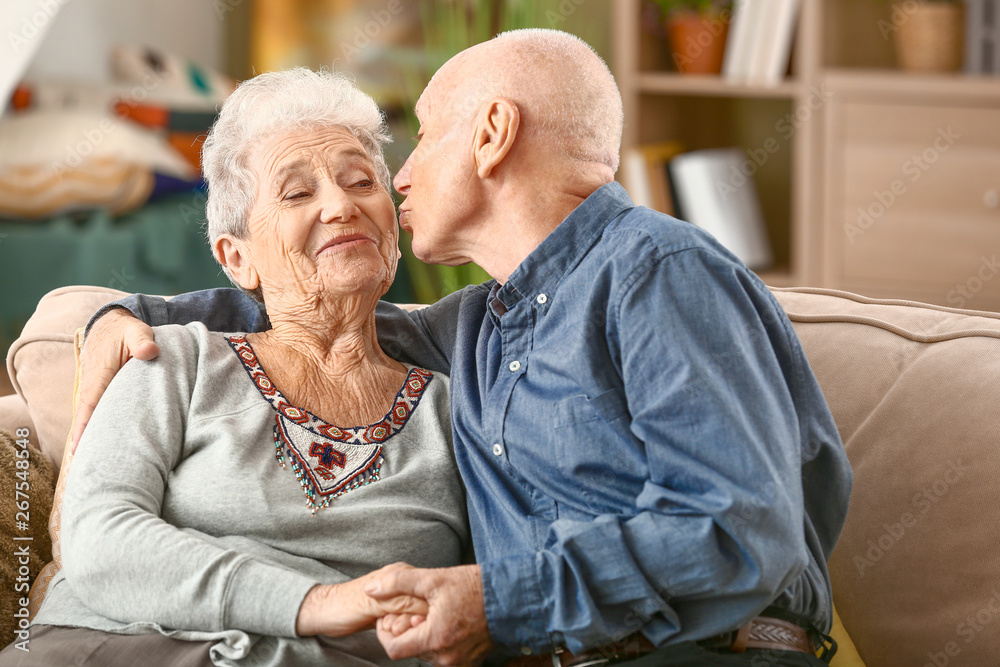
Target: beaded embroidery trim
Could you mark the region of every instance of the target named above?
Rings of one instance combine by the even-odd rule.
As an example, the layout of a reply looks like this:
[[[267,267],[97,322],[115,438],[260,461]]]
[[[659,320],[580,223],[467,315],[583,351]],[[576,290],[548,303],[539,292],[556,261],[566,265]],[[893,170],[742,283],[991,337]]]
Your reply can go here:
[[[427,385],[433,377],[432,372],[417,368],[411,369],[388,414],[380,421],[366,426],[343,428],[332,425],[308,411],[290,404],[269,379],[245,336],[231,336],[226,339],[261,395],[275,410],[274,442],[278,463],[286,470],[286,457],[306,497],[306,504],[314,514],[329,505],[334,498],[378,480],[383,462],[382,444],[401,430],[416,407]]]

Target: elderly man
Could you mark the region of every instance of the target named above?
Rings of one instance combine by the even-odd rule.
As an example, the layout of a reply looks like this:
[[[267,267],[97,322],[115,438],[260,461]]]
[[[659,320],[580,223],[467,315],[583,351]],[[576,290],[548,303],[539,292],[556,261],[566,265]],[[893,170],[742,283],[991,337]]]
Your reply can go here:
[[[831,593],[826,564],[845,519],[852,476],[831,415],[788,320],[765,286],[732,255],[699,229],[632,204],[614,180],[623,121],[620,96],[608,68],[586,44],[569,34],[548,30],[511,31],[459,54],[439,70],[417,103],[421,141],[394,181],[401,195],[400,225],[413,233],[413,250],[424,261],[451,264],[476,261],[496,279],[464,290],[412,315],[382,304],[377,324],[385,349],[406,361],[451,373],[454,443],[467,494],[477,565],[387,573],[366,591],[375,598],[407,592],[429,601],[427,617],[385,617],[378,622],[378,635],[392,658],[419,655],[442,665],[475,664],[490,653],[525,664],[599,665],[628,660],[637,665],[822,664],[813,654],[831,625]],[[229,289],[160,300],[133,296],[118,303],[154,325],[200,319],[218,330],[255,330],[266,317],[245,297]],[[96,323],[85,351],[83,418],[124,359],[156,355],[150,330],[119,310]]]

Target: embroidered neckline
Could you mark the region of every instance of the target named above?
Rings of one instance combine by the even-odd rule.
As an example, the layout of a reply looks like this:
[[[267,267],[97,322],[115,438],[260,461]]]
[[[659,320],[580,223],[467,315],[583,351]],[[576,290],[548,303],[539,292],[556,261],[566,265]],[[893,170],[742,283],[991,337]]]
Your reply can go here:
[[[333,499],[356,488],[378,481],[383,461],[382,444],[401,431],[414,411],[427,385],[433,377],[432,372],[418,368],[411,368],[402,386],[395,396],[392,408],[381,420],[365,426],[347,427],[334,426],[309,411],[291,404],[270,380],[245,336],[227,336],[226,340],[237,355],[249,377],[262,397],[270,404],[275,413],[274,439],[277,461],[286,470],[286,456],[306,497],[306,506],[312,510],[312,514],[328,506]]]

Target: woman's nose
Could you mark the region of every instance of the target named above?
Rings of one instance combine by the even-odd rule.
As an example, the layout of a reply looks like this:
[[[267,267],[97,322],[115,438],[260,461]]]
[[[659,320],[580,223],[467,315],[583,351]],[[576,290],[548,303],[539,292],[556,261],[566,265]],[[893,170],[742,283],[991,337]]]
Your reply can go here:
[[[320,221],[324,223],[346,222],[354,218],[357,214],[359,209],[350,196],[340,187],[332,186],[325,189],[322,194],[321,202]]]

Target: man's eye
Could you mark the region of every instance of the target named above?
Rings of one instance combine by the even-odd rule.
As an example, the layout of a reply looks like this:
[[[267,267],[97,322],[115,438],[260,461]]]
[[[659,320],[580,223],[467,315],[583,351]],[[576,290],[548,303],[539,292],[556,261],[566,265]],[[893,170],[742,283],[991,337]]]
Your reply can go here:
[[[363,179],[355,183],[355,187],[370,188],[374,186],[374,182],[370,179]]]
[[[305,191],[295,191],[285,196],[284,200],[291,200],[303,198],[308,197],[309,193]]]

